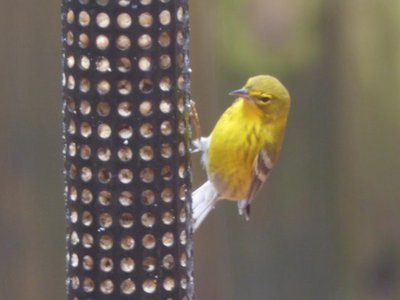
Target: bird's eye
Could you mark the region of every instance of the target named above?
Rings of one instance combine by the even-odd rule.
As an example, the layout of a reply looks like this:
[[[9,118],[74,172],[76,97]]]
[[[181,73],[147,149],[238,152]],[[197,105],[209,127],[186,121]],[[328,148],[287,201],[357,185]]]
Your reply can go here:
[[[269,96],[265,96],[263,97],[259,97],[259,101],[260,100],[265,103],[269,101],[270,99],[271,101],[271,97]]]

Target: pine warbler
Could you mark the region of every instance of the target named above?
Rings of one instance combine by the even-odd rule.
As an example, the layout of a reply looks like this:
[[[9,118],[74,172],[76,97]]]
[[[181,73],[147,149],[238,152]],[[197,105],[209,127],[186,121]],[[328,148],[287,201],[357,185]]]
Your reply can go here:
[[[215,205],[217,201],[223,199],[237,201],[239,213],[249,219],[251,203],[262,186],[266,181],[280,154],[290,105],[290,97],[288,91],[278,79],[268,75],[260,75],[249,78],[243,88],[231,92],[230,95],[238,97],[234,102],[222,115],[216,124],[209,137],[198,137],[193,143],[197,149],[203,152],[202,159],[207,171],[208,180],[193,193],[193,229],[196,230],[204,219]]]

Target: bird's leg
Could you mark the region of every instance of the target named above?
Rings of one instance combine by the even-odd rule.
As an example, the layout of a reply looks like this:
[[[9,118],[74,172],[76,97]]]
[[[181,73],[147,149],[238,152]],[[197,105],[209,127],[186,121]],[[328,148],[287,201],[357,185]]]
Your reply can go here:
[[[192,151],[192,152],[196,152],[201,151],[200,140],[201,142],[201,127],[199,118],[195,102],[192,100],[190,100],[189,109],[189,113],[190,119],[194,128],[194,137],[192,141],[193,146],[195,147]]]
[[[248,221],[250,220],[250,203],[245,199],[238,201],[238,207],[239,215],[244,215],[247,222]]]
[[[201,137],[201,127],[199,118],[196,106],[196,103],[192,100],[190,100],[189,115],[193,125],[194,126],[195,136],[194,140],[199,140]]]

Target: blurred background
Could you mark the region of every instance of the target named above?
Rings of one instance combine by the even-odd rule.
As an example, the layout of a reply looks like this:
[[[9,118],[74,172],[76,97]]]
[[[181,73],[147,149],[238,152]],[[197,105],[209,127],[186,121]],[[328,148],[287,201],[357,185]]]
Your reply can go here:
[[[233,101],[226,92],[241,87],[249,76],[262,73],[274,74],[285,83],[292,95],[292,107],[284,146],[280,161],[268,183],[254,203],[252,219],[249,223],[237,216],[236,204],[221,203],[195,235],[195,282],[197,299],[248,300],[270,299],[275,300],[379,300],[400,299],[400,47],[400,2],[396,0],[377,1],[345,0],[327,1],[317,0],[204,0],[190,2],[192,32],[191,36],[192,94],[197,103],[205,134],[209,132],[221,113]],[[61,72],[60,1],[15,1],[0,4],[0,104],[0,242],[0,299],[64,299],[64,215],[61,124]],[[194,154],[194,186],[199,185],[206,177]]]

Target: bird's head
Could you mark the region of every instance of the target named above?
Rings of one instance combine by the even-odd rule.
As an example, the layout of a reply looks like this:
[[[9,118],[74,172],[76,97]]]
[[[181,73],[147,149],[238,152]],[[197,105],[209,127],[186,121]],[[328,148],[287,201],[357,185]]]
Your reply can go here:
[[[230,92],[229,95],[239,96],[240,97],[252,101],[265,113],[271,115],[271,114],[278,115],[281,113],[287,114],[290,106],[290,97],[289,93],[283,84],[279,80],[272,76],[268,75],[260,75],[249,78],[243,88]]]

